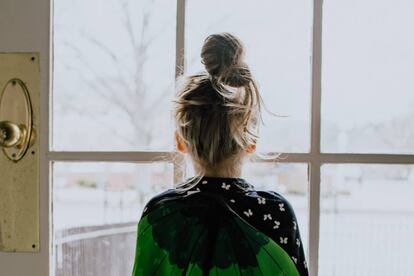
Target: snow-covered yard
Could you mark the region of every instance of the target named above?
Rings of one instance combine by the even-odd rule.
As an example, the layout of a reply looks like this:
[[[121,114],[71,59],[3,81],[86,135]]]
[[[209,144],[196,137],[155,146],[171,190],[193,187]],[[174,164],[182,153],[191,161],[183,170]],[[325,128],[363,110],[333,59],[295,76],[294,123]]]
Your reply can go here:
[[[414,192],[414,187],[407,182],[373,181],[367,181],[362,184],[354,183],[348,183],[348,193],[341,193],[335,196],[321,197],[321,214],[319,264],[320,276],[399,275],[414,275],[414,268],[411,264],[412,248],[414,248],[414,203],[412,199]],[[138,221],[144,204],[152,197],[153,193],[144,190],[138,195],[136,190],[107,191],[96,189],[72,187],[70,188],[57,188],[54,192],[54,224],[56,233],[72,228],[101,225],[106,225],[109,230],[113,224]],[[308,244],[307,226],[308,218],[308,201],[306,196],[294,194],[285,194],[294,207],[299,221],[303,241],[306,248]],[[82,247],[73,247],[72,251],[82,251]],[[127,256],[133,256],[133,252],[128,252]]]

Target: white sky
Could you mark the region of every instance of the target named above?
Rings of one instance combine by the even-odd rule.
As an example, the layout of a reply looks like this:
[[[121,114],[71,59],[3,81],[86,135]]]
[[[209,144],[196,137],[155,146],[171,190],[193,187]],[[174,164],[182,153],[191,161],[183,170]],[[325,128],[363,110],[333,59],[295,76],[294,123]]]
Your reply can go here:
[[[342,128],[381,122],[414,114],[414,82],[412,76],[414,64],[414,38],[411,34],[414,23],[414,2],[407,0],[397,0],[392,3],[384,0],[324,1],[323,58],[323,120],[332,122]],[[187,0],[186,45],[187,72],[194,72],[202,68],[198,57],[203,40],[207,35],[215,32],[228,31],[237,35],[246,43],[248,61],[260,85],[265,102],[272,112],[290,117],[282,119],[265,115],[266,126],[262,129],[262,150],[306,151],[308,144],[310,107],[312,0],[285,1],[263,0],[258,1],[214,0],[207,1]],[[74,42],[90,62],[93,71],[99,75],[124,74],[133,69],[134,61],[131,57],[127,34],[122,24],[121,0],[57,0],[55,4],[55,68],[54,89],[56,106],[55,121],[55,140],[61,148],[83,147],[74,143],[73,135],[93,129],[95,133],[89,133],[86,139],[92,148],[122,148],[122,145],[109,145],[107,140],[97,141],[97,136],[103,135],[96,123],[68,112],[59,111],[60,105],[64,107],[67,95],[77,104],[89,109],[102,108],[102,104],[80,84],[75,75],[64,68],[67,63],[84,70],[83,65],[77,63],[74,54],[61,42],[68,41]],[[151,50],[144,77],[150,97],[155,97],[163,88],[174,81],[175,43],[175,1],[157,0],[150,23],[150,31],[158,37]],[[79,31],[88,33],[111,49],[116,51],[123,67],[115,69],[103,53],[79,38]],[[141,1],[130,1],[129,10],[135,21],[136,30],[140,29]],[[120,125],[128,133],[128,124],[108,106],[110,113],[105,119]],[[170,125],[170,112],[167,106],[161,111],[161,120]],[[168,133],[160,132],[158,136],[164,136]]]

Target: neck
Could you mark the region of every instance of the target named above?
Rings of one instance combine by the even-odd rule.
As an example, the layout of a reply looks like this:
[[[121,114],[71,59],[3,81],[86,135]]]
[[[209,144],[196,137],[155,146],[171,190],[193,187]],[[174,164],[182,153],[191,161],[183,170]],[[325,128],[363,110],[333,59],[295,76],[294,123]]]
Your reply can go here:
[[[210,168],[200,167],[201,166],[194,165],[194,170],[197,175],[203,175],[207,177],[231,178],[240,178],[241,176],[242,171],[241,164],[232,164],[232,166],[226,166],[222,165]]]

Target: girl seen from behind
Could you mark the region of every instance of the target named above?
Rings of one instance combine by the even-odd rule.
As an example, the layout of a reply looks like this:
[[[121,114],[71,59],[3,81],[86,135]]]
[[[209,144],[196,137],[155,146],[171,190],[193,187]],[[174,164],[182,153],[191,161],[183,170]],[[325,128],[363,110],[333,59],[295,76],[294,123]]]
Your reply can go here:
[[[206,38],[200,53],[206,72],[185,77],[177,93],[175,102],[176,140],[177,150],[191,158],[196,175],[186,180],[173,189],[168,190],[152,198],[146,205],[138,225],[136,253],[133,275],[294,275],[307,276],[308,271],[297,221],[292,206],[281,194],[271,191],[262,191],[254,189],[254,183],[250,183],[241,177],[243,160],[255,151],[261,114],[261,99],[258,88],[244,59],[244,49],[240,39],[228,33],[212,34]]]

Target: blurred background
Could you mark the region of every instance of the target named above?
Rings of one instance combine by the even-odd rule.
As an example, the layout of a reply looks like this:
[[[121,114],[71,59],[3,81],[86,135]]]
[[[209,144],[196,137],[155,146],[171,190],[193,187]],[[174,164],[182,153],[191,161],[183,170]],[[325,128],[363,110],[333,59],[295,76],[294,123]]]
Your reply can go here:
[[[174,152],[172,110],[176,62],[176,1],[156,0],[54,0],[54,61],[52,111],[52,150],[70,152],[114,151],[139,152],[151,151]],[[414,82],[412,76],[414,65],[414,39],[412,35],[414,3],[408,0],[359,0],[339,1],[325,0],[323,8],[321,131],[321,152],[334,154],[347,153],[414,154]],[[264,101],[269,110],[281,116],[275,117],[265,111],[258,146],[259,152],[310,153],[312,24],[313,2],[308,0],[286,1],[187,0],[185,23],[185,56],[184,73],[189,74],[203,70],[199,55],[203,41],[208,34],[227,31],[237,35],[245,43],[247,62],[259,84]],[[57,162],[52,163],[53,199],[53,254],[55,275],[127,275],[131,273],[135,251],[136,225],[145,204],[151,197],[174,186],[173,164],[169,161],[145,163],[97,162]],[[324,276],[361,275],[414,275],[414,270],[409,261],[414,244],[414,165],[340,164],[325,164],[321,167],[319,274]],[[307,163],[272,163],[246,162],[243,176],[258,189],[274,190],[286,196],[295,209],[304,245],[308,248],[309,187]]]

